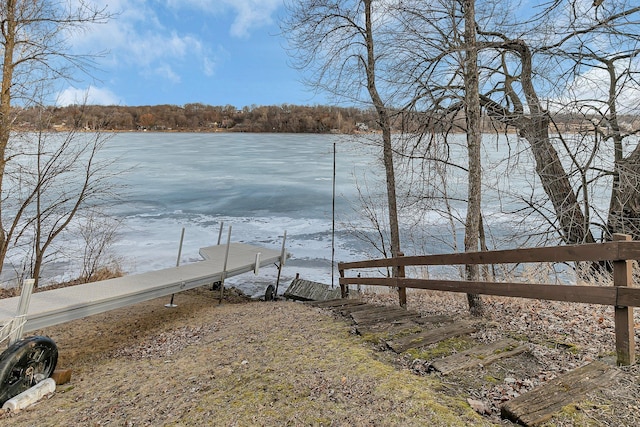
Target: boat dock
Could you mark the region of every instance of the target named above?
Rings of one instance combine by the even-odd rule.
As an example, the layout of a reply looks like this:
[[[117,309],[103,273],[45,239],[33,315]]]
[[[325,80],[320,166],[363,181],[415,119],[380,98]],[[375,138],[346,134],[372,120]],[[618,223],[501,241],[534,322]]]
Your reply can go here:
[[[276,263],[281,266],[287,256],[285,250],[276,250],[240,243],[230,243],[203,248],[199,251],[204,260],[190,264],[154,271],[84,284],[34,293],[31,297],[23,332],[32,331],[107,311],[217,282],[221,282],[226,278],[253,271],[257,272],[259,268]],[[20,297],[0,299],[0,325],[7,325],[16,315]]]

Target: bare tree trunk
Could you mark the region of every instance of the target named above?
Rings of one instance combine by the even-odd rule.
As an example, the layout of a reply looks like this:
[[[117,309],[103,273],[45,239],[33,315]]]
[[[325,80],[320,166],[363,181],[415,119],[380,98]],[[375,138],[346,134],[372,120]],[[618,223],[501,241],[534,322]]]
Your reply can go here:
[[[13,82],[14,62],[13,58],[15,46],[17,26],[15,17],[16,13],[16,7],[15,0],[6,0],[5,9],[3,12],[6,20],[2,23],[4,36],[3,45],[2,81],[0,92],[0,195],[3,195],[4,185],[4,174],[6,167],[6,152],[10,136],[11,122],[11,87]],[[2,200],[0,200],[0,273],[8,250],[7,233],[4,224],[4,212]]]
[[[585,216],[556,150],[550,140],[548,128],[549,122],[547,116],[532,119],[520,129],[522,136],[529,142],[536,164],[536,172],[540,179],[544,190],[548,196],[554,208],[563,240],[569,244],[594,243],[594,239]]]
[[[640,240],[640,144],[625,158],[616,159],[612,192],[607,224],[608,232],[612,235],[616,233],[630,234],[634,240]]]
[[[614,146],[614,160],[613,181],[607,221],[608,240],[616,233],[629,234],[635,240],[640,240],[640,143],[625,159],[623,151],[623,143],[624,137],[618,120],[617,105],[617,82],[619,78],[616,72],[615,64],[613,60],[604,61],[607,68],[609,78],[608,111],[605,119],[606,125],[604,138],[612,138]]]
[[[367,88],[375,108],[378,114],[379,124],[382,130],[383,144],[383,160],[385,168],[387,189],[388,208],[391,242],[391,253],[393,257],[396,257],[400,251],[400,241],[396,193],[395,172],[394,168],[391,131],[391,123],[387,109],[377,90],[376,83],[376,70],[375,72],[376,61],[374,51],[374,43],[371,17],[372,13],[372,0],[364,0],[365,10],[365,24],[367,56],[366,74],[367,78]],[[394,278],[398,276],[399,270],[394,268],[393,273]]]
[[[13,194],[7,194],[8,170],[8,150],[15,113],[11,106],[12,98],[20,99],[27,104],[31,102],[40,103],[37,93],[46,85],[66,76],[67,66],[86,71],[91,68],[92,60],[91,56],[70,54],[67,43],[70,30],[86,28],[89,24],[107,21],[110,17],[103,6],[97,6],[91,2],[52,2],[44,0],[5,0],[0,3],[0,44],[2,51],[2,80],[0,90],[0,272],[14,237],[14,233],[21,233],[19,229],[35,194],[31,191],[26,200],[20,200]]]
[[[482,101],[488,114],[494,119],[515,127],[521,137],[528,141],[536,163],[536,170],[544,190],[552,204],[558,221],[558,228],[564,242],[570,244],[591,243],[595,241],[590,230],[589,225],[556,150],[551,142],[549,131],[550,120],[540,103],[532,79],[532,60],[531,53],[524,41],[517,40],[504,43],[501,47],[506,50],[516,53],[520,58],[522,67],[519,77],[529,110],[528,114],[524,112],[523,104],[516,93],[510,86],[510,82],[506,78],[505,92],[514,107],[513,112],[499,105],[487,97],[483,96]]]
[[[482,180],[481,157],[481,130],[479,90],[475,20],[475,0],[463,0],[465,28],[464,34],[465,44],[465,61],[464,74],[465,96],[465,113],[467,129],[466,133],[468,154],[468,197],[464,244],[466,252],[478,251],[480,231]],[[481,297],[476,294],[467,294],[469,309],[472,315],[481,316],[484,310]],[[466,272],[467,280],[479,281],[479,265],[466,265]]]

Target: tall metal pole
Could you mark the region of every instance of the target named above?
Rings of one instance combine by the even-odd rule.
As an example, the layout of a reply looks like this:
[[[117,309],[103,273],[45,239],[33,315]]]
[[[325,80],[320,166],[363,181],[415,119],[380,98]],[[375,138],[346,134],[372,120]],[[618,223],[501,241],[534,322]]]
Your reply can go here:
[[[336,187],[336,141],[333,144],[333,177],[332,200],[332,222],[331,255],[331,287],[333,290],[334,286],[335,252],[335,209]]]
[[[176,267],[180,267],[181,255],[183,244],[185,231],[185,227],[182,227],[181,235],[180,240],[177,259],[176,263]],[[176,294],[172,294],[171,297],[170,303],[164,305],[168,308],[174,308],[178,306],[174,303],[174,295]]]

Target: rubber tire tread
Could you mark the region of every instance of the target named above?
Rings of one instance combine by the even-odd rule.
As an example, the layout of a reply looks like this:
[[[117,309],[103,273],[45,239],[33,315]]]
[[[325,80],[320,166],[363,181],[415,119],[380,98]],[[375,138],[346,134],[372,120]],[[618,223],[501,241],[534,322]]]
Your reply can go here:
[[[56,367],[58,356],[58,350],[56,344],[51,338],[43,336],[34,336],[16,342],[9,346],[4,352],[0,354],[0,405],[15,396],[35,385],[20,381],[10,386],[7,384],[15,366],[27,362],[24,358],[28,357],[34,348],[43,348],[45,352],[45,358],[49,361],[46,364],[45,378],[50,377]]]

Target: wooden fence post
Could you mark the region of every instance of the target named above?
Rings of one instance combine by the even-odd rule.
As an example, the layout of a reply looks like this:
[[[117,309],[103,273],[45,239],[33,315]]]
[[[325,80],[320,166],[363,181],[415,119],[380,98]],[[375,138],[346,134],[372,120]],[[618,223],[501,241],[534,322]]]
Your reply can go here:
[[[347,298],[348,296],[348,285],[342,284],[341,282],[340,286],[341,290],[341,298]],[[344,269],[339,269],[339,272],[340,278],[344,278]]]
[[[621,306],[615,305],[615,327],[616,343],[617,365],[631,365],[635,363],[635,345],[634,324],[633,307]],[[614,286],[619,287],[623,287],[632,286],[632,263],[628,260],[617,260],[613,262],[613,268]],[[613,234],[613,241],[630,241],[632,236],[622,234]]]
[[[406,292],[406,287],[398,287],[399,302],[401,307],[406,309],[407,305]],[[405,278],[405,267],[403,266],[398,266],[397,269],[397,277],[400,278]],[[405,255],[401,252],[397,252],[397,257],[402,257]]]

